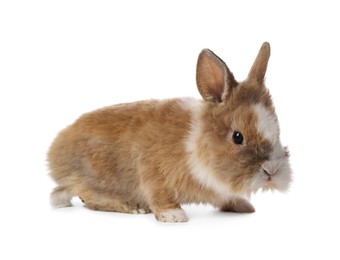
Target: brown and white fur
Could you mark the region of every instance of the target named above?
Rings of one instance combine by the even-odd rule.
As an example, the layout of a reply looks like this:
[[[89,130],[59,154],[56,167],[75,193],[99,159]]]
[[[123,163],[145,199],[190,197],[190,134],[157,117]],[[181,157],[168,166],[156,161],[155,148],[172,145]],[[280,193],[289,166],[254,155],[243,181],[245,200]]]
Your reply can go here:
[[[76,122],[60,132],[49,149],[48,156],[50,174],[58,185],[51,194],[51,204],[56,207],[71,206],[71,198],[78,195],[89,209],[130,213],[147,213],[152,212],[159,221],[172,222],[181,222],[189,220],[180,205],[187,203],[209,203],[223,211],[246,212],[254,212],[254,208],[248,200],[251,193],[261,189],[269,189],[286,190],[291,180],[291,171],[288,158],[288,152],[280,143],[278,121],[270,95],[264,84],[264,79],[270,52],[270,45],[264,42],[246,80],[239,83],[222,60],[209,50],[205,49],[199,55],[197,66],[197,87],[204,100],[199,101],[190,98],[178,99],[144,101],[107,107],[82,115]]]

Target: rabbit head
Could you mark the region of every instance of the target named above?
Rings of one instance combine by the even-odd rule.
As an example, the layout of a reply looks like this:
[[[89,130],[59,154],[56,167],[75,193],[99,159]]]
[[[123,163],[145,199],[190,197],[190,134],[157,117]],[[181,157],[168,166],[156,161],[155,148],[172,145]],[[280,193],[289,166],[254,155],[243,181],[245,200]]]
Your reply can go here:
[[[266,190],[270,189],[283,191],[287,190],[291,179],[291,169],[289,163],[289,154],[287,149],[280,144],[280,128],[270,94],[264,83],[264,79],[270,54],[270,44],[265,42],[262,46],[245,81],[241,82],[236,81],[232,73],[223,61],[210,50],[205,49],[199,54],[196,77],[198,89],[205,102],[206,109],[202,110],[199,128],[203,130],[198,135],[195,153],[202,167],[209,168],[214,180],[219,180],[214,183],[225,183],[234,194],[249,194],[260,189]],[[202,174],[199,178],[203,179]]]

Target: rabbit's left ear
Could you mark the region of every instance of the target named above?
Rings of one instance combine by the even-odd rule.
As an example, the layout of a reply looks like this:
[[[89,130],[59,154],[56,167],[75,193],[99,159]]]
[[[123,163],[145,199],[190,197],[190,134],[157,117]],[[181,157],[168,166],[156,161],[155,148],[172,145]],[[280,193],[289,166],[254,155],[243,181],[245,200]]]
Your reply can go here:
[[[200,54],[198,58],[196,76],[196,81],[198,89],[200,93],[204,100],[217,103],[222,102],[226,99],[228,92],[234,87],[238,85],[238,84],[233,75],[229,69],[223,61],[216,55],[208,49],[203,49]]]
[[[270,46],[268,42],[264,42],[261,47],[252,67],[248,75],[248,80],[254,80],[260,83],[264,83],[263,82],[267,68],[268,63],[270,55]]]

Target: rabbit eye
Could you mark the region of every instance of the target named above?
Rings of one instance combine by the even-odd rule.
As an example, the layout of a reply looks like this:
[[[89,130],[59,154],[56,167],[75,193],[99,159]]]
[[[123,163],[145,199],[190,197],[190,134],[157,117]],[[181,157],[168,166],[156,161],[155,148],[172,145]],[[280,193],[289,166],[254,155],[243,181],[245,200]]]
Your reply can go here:
[[[236,131],[234,131],[232,136],[234,143],[240,145],[242,144],[244,139],[242,134],[240,132]]]

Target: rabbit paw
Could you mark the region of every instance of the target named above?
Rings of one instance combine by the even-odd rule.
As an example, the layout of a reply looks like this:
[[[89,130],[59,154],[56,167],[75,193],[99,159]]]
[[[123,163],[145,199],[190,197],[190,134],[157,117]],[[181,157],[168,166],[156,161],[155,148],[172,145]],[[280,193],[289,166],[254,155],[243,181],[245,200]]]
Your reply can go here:
[[[167,209],[169,210],[160,211],[156,216],[157,220],[161,222],[173,222],[171,223],[178,222],[186,222],[188,221],[188,217],[187,217],[185,212],[181,209]]]
[[[223,212],[229,212],[246,213],[251,213],[255,212],[255,209],[251,203],[246,200],[242,198],[237,198],[227,203],[219,209]]]

